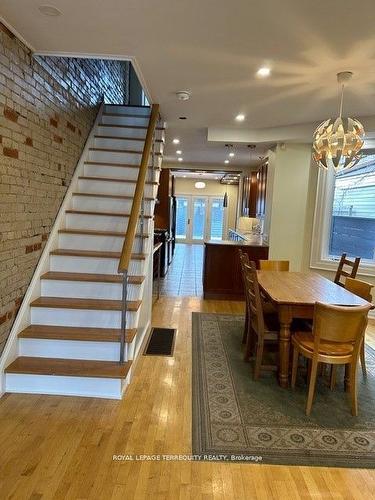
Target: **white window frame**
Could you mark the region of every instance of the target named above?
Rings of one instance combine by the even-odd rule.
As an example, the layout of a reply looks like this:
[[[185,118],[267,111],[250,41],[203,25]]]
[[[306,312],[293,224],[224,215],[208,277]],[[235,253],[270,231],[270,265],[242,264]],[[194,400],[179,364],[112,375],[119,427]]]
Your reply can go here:
[[[314,216],[311,247],[310,268],[331,271],[336,271],[339,258],[330,257],[328,253],[332,215],[334,191],[335,179],[335,175],[333,169],[324,170],[319,168]],[[368,260],[362,259],[358,271],[358,275],[367,276],[375,276],[375,263]]]

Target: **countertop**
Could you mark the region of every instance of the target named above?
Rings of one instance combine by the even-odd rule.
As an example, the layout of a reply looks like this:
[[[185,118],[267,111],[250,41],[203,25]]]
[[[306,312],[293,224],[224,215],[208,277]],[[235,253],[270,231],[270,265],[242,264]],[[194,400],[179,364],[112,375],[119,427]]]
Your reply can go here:
[[[235,246],[242,247],[240,246],[259,247],[269,247],[263,240],[262,236],[256,235],[249,235],[246,239],[241,241],[229,240],[206,240],[205,243],[206,245],[229,246]]]

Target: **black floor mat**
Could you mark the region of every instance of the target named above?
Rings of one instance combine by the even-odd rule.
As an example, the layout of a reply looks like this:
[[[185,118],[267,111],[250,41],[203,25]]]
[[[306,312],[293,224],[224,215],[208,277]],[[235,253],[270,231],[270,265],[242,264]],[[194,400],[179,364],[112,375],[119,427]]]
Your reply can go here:
[[[174,342],[175,338],[176,330],[171,328],[163,328],[153,327],[147,345],[143,354],[146,355],[155,355],[172,356],[174,349]]]

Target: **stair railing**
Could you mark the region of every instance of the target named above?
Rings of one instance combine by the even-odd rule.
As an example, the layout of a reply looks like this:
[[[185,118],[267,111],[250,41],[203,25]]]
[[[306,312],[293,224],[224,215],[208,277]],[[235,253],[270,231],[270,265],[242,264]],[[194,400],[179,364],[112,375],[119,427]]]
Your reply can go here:
[[[151,107],[151,112],[145,140],[140,167],[139,169],[132,206],[118,267],[118,273],[122,273],[122,300],[121,323],[120,360],[121,364],[125,362],[126,329],[127,323],[127,296],[128,290],[129,268],[134,241],[139,219],[140,225],[141,251],[143,251],[144,229],[144,192],[147,174],[149,167],[149,159],[153,147],[155,132],[159,116],[159,104],[153,104]],[[154,171],[154,158],[153,160],[153,169]]]

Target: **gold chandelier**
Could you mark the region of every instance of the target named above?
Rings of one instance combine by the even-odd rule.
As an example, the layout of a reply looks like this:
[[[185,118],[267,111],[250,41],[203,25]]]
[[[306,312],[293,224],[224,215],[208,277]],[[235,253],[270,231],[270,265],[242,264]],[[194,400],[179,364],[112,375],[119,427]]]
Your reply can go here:
[[[339,117],[335,119],[328,119],[322,122],[317,128],[314,133],[313,144],[313,158],[320,168],[328,169],[331,165],[337,171],[351,168],[358,162],[361,157],[360,151],[363,145],[365,132],[361,123],[357,120],[353,118],[342,118],[344,86],[352,78],[352,72],[342,72],[337,74],[337,80],[341,87],[341,97],[339,111]]]

